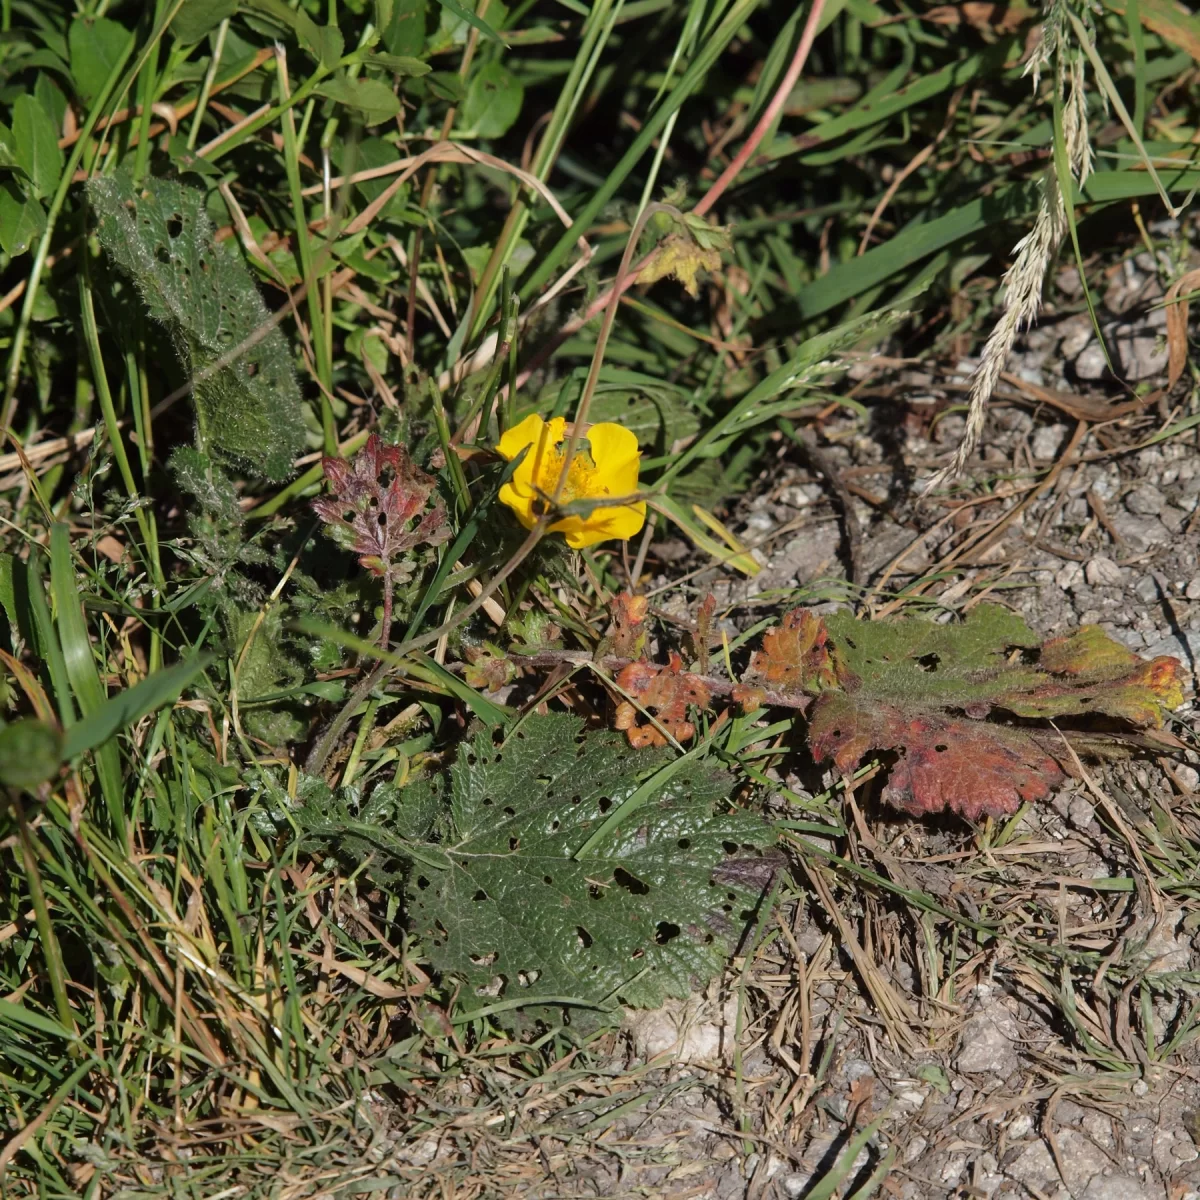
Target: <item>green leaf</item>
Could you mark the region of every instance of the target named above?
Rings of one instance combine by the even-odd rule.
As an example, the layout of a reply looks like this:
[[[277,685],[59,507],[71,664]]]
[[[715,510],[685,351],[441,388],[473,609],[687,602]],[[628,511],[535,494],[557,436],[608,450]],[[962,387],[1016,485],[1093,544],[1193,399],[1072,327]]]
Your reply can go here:
[[[191,682],[201,674],[210,660],[208,656],[201,656],[154,673],[134,686],[107,698],[102,706],[69,729],[63,748],[63,757],[70,759],[102,745],[121,729],[133,724],[146,714],[174,701]]]
[[[414,782],[399,793],[398,802],[439,816],[424,833],[449,860],[449,869],[435,873],[410,872],[407,911],[437,969],[465,981],[460,1000],[467,1012],[501,1004],[540,1005],[565,996],[589,1006],[656,1006],[669,996],[686,996],[715,974],[738,943],[775,865],[761,851],[774,840],[766,824],[749,814],[728,808],[732,779],[704,763],[690,762],[581,862],[571,857],[609,813],[639,791],[639,774],[663,761],[657,755],[635,755],[617,734],[584,732],[581,720],[558,714],[530,718],[497,747],[487,732],[460,748],[447,788],[441,780]]]
[[[221,22],[235,13],[238,7],[237,0],[185,0],[169,27],[173,36],[185,44],[192,44],[198,42]]]
[[[0,182],[0,248],[11,258],[27,253],[42,235],[46,224],[45,210],[37,199],[24,196],[15,180],[10,179]]]
[[[658,449],[668,454],[677,440],[696,434],[699,428],[699,421],[695,410],[681,392],[648,375],[620,368],[602,368],[601,379],[591,406],[589,419],[594,422],[612,422],[620,424],[634,432],[645,454]]]
[[[317,89],[318,93],[334,101],[356,109],[363,113],[364,122],[369,126],[378,124],[399,114],[401,107],[399,99],[386,84],[379,80],[341,76],[324,81]]]
[[[84,619],[74,563],[72,559],[67,526],[59,521],[50,528],[50,578],[58,636],[72,694],[77,702],[82,718],[86,719],[102,710],[108,698],[97,667],[92,645]],[[98,778],[114,829],[123,838],[125,829],[124,791],[118,750],[114,744],[102,745],[96,756]]]
[[[366,52],[361,55],[361,61],[369,66],[375,66],[394,74],[412,77],[420,77],[430,73],[431,69],[428,64],[417,58],[380,52]]]
[[[113,68],[121,58],[132,35],[123,25],[106,18],[89,18],[79,17],[72,22],[68,32],[71,72],[80,99],[88,106],[103,89]]]
[[[442,7],[461,21],[465,22],[485,37],[499,45],[505,44],[499,34],[484,20],[455,0],[438,0]]]
[[[15,147],[15,141],[11,130],[4,123],[0,121],[0,168],[11,168],[16,166]]]
[[[455,72],[433,71],[422,80],[427,88],[435,97],[448,103],[459,104],[465,98],[465,90],[461,79]]]
[[[15,586],[17,560],[13,554],[5,552],[0,554],[0,606],[3,610],[12,629],[17,630],[19,626]]]
[[[292,474],[292,462],[304,444],[304,428],[299,391],[286,338],[276,326],[236,357],[230,355],[272,320],[248,271],[232,250],[213,242],[212,227],[204,210],[204,193],[171,180],[151,179],[138,188],[125,171],[91,181],[88,195],[98,216],[97,232],[108,255],[134,280],[151,316],[168,328],[187,371],[194,379],[194,398],[208,448],[268,479],[282,479]]]
[[[26,718],[0,728],[0,785],[32,791],[57,774],[63,760],[62,748],[63,740],[61,733],[42,721]]]
[[[54,193],[62,173],[64,162],[63,154],[58,145],[58,134],[50,118],[32,94],[25,92],[17,97],[12,109],[12,129],[14,158],[31,182],[38,198]]]
[[[462,125],[465,130],[483,138],[496,138],[506,133],[519,117],[524,97],[524,89],[514,74],[499,63],[490,63],[480,68],[471,79],[462,109]]]
[[[316,26],[311,36],[311,47],[315,52],[320,63],[329,70],[335,68],[342,57],[345,47],[344,37],[336,25]]]
[[[389,12],[380,14],[381,21],[380,28],[382,42],[390,54],[400,56],[419,56],[425,48],[428,0],[396,0],[389,5]]]

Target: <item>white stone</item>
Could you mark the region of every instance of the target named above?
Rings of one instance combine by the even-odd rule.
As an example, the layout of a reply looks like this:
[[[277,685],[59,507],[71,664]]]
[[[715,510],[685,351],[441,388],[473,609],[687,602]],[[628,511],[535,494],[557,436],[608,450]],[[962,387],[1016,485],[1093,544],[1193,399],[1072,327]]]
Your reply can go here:
[[[1018,1141],[1028,1136],[1033,1131],[1034,1121],[1032,1115],[1025,1113],[1020,1113],[1009,1122],[1006,1132],[1009,1141]]]
[[[921,1136],[917,1136],[905,1147],[902,1157],[905,1165],[911,1165],[919,1159],[926,1149],[928,1145],[927,1140]]]
[[[625,1027],[636,1054],[647,1061],[666,1054],[679,1064],[720,1062],[732,1052],[732,1039],[737,1017],[737,998],[729,997],[721,1008],[716,1008],[698,994],[684,1001],[671,999],[660,1009],[627,1013]]]
[[[1119,586],[1124,580],[1124,571],[1110,558],[1103,555],[1096,555],[1088,562],[1085,569],[1085,577],[1089,585],[1094,587],[1107,586]]]
[[[963,1029],[961,1046],[955,1062],[957,1070],[964,1073],[1007,1076],[1020,1064],[1014,1044],[1019,1040],[1019,1032],[1015,1018],[1002,1003],[997,1002],[990,1005],[968,1021]]]
[[[950,1156],[941,1172],[941,1181],[950,1186],[956,1186],[962,1178],[966,1170],[968,1161],[966,1154],[958,1153]]]
[[[1082,380],[1097,381],[1103,378],[1109,370],[1104,352],[1099,342],[1091,340],[1075,359],[1074,367],[1076,375]]]
[[[1059,589],[1065,592],[1074,590],[1084,582],[1084,567],[1082,563],[1073,560],[1068,562],[1055,574],[1055,582]]]
[[[1034,458],[1042,461],[1055,459],[1062,447],[1069,431],[1065,424],[1056,423],[1039,427],[1031,440],[1031,447]]]

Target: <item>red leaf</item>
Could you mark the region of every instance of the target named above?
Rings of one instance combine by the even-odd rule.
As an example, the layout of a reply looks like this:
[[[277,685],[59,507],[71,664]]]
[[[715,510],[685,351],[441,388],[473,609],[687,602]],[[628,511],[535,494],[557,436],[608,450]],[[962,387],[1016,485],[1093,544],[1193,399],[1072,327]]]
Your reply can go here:
[[[361,565],[380,577],[395,571],[403,555],[420,545],[436,545],[448,539],[451,533],[444,508],[438,498],[429,506],[435,481],[413,464],[403,445],[387,445],[373,433],[351,463],[335,457],[322,458],[322,466],[332,494],[313,500],[312,506],[336,540],[360,556]]]
[[[1066,777],[1061,767],[1025,730],[931,714],[908,717],[892,706],[860,703],[858,698],[839,691],[827,691],[817,699],[810,717],[809,740],[815,759],[831,759],[844,774],[849,774],[871,750],[895,750],[899,755],[882,793],[885,801],[916,816],[950,809],[971,820],[1014,813],[1022,803],[1041,800]]]

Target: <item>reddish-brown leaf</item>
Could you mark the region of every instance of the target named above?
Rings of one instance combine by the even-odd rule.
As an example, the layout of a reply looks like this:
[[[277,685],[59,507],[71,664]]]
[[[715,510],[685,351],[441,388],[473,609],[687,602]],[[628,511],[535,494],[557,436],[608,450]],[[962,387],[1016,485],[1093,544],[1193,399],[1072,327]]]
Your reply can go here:
[[[677,653],[671,652],[669,665],[662,667],[641,661],[628,664],[618,675],[616,681],[620,688],[638,701],[642,707],[652,712],[659,723],[677,742],[686,742],[695,735],[695,726],[688,718],[689,705],[705,710],[709,707],[711,698],[708,687],[696,676],[682,670],[682,660]],[[622,701],[617,708],[614,721],[615,728],[626,732],[630,744],[636,748],[665,745],[668,739],[652,723],[640,724],[638,709],[628,701]]]
[[[1042,643],[1015,613],[995,605],[978,605],[960,622],[941,624],[915,618],[866,622],[839,611],[823,621],[804,611],[789,613],[778,630],[769,632],[737,697],[748,707],[761,698],[753,688],[761,682],[818,695],[810,714],[809,743],[817,760],[831,759],[847,774],[873,751],[892,751],[898,756],[883,793],[884,799],[914,814],[949,809],[971,818],[1012,813],[1022,802],[1040,799],[1061,780],[1068,755],[1059,753],[1060,734],[1034,721],[1093,716],[1116,718],[1140,729],[1161,728],[1167,712],[1182,703],[1182,666],[1172,657],[1144,660],[1094,626]],[[997,719],[1025,718],[1025,726],[998,723]]]
[[[335,541],[359,555],[361,566],[381,577],[402,570],[402,557],[420,545],[436,545],[448,539],[451,534],[444,507],[436,496],[430,506],[435,481],[414,465],[403,446],[386,444],[374,433],[351,462],[333,457],[322,458],[322,465],[331,494],[314,500],[312,506]]]
[[[626,659],[636,659],[642,656],[646,638],[646,619],[649,608],[648,597],[624,591],[615,596],[610,606],[612,625],[608,635],[612,655]]]
[[[764,633],[762,650],[754,653],[744,680],[746,684],[789,693],[816,693],[825,689],[849,685],[851,679],[835,646],[831,644],[825,623],[808,609],[795,609],[784,614],[780,624]]]
[[[1026,730],[933,714],[907,716],[891,705],[867,704],[841,691],[825,691],[814,704],[809,725],[809,744],[817,760],[831,759],[847,775],[873,750],[895,751],[898,756],[883,790],[883,800],[915,816],[949,809],[971,820],[1014,813],[1022,803],[1045,799],[1051,788],[1064,780],[1064,773],[1057,761],[1044,751]]]

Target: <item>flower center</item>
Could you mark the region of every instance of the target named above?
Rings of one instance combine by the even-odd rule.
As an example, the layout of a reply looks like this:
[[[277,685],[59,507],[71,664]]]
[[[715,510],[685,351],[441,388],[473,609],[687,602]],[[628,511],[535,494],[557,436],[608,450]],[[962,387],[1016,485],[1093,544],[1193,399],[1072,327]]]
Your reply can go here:
[[[579,498],[589,498],[608,491],[596,485],[596,468],[586,442],[578,447],[569,465],[559,498],[560,503],[568,503]],[[543,454],[535,469],[535,483],[542,495],[539,499],[545,504],[555,494],[562,473],[567,442],[559,442]]]

